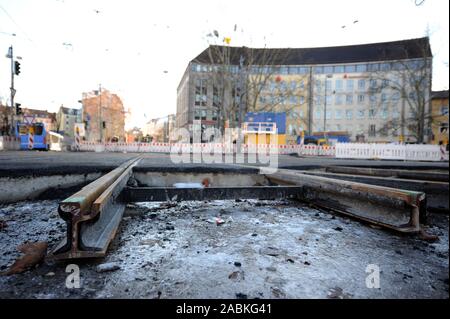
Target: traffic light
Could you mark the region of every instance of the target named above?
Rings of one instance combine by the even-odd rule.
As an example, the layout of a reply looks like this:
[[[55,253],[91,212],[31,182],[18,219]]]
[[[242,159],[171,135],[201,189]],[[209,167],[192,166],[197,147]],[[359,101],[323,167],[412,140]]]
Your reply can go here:
[[[104,130],[106,127],[106,122],[104,121],[102,121],[102,126]]]
[[[19,103],[15,103],[16,115],[18,115],[22,114],[22,110],[20,106],[22,105]]]
[[[20,62],[16,61],[15,62],[15,66],[14,71],[15,69],[15,75],[19,75],[20,73]]]

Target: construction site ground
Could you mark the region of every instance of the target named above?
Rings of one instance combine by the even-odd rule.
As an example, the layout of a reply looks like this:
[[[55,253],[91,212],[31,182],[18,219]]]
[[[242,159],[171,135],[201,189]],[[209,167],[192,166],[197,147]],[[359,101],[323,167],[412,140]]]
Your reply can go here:
[[[428,233],[440,236],[438,241],[433,243],[422,240],[415,236],[403,236],[381,229],[292,200],[263,201],[251,200],[223,200],[221,201],[165,202],[128,204],[118,232],[105,258],[93,260],[75,260],[68,262],[55,262],[49,259],[37,267],[21,274],[0,277],[0,298],[262,298],[448,298],[449,272],[448,238],[449,226],[448,213],[430,213]],[[15,189],[4,189],[16,196],[22,192],[21,184],[32,194],[33,187],[43,187],[48,181],[56,185],[66,178],[78,183],[84,179],[77,175],[96,178],[137,155],[124,153],[80,153],[5,151],[0,153],[0,179]],[[50,251],[65,236],[66,224],[58,214],[58,203],[78,190],[82,184],[63,190],[52,188],[37,198],[4,202],[0,207],[0,272],[6,271],[20,255],[16,247],[26,242],[48,241]],[[369,160],[348,160],[320,157],[305,158],[283,155],[278,157],[278,167],[302,170],[332,165],[444,171],[448,171],[448,162],[437,163]],[[173,164],[169,154],[145,154],[143,159],[136,168],[137,171],[157,171],[161,169],[183,173],[184,170],[201,171],[209,168],[242,170],[242,166],[219,164]],[[75,263],[80,269],[80,288],[66,288],[67,275],[66,266]],[[380,288],[368,288],[366,284],[368,264],[380,268]],[[257,167],[259,163],[245,163]]]
[[[21,274],[0,277],[0,298],[249,298],[449,298],[448,214],[431,214],[428,232],[439,236],[439,241],[430,243],[413,236],[401,236],[337,215],[319,210],[293,200],[264,201],[250,200],[225,200],[221,201],[200,201],[173,203],[137,203],[128,205],[122,223],[105,259],[64,262],[46,261],[36,268]],[[8,224],[0,232],[0,271],[5,271],[20,254],[15,247],[27,241],[47,241],[51,247],[65,236],[65,223],[57,214],[58,200],[20,202],[0,205],[0,218]],[[80,288],[66,288],[66,265],[76,263],[80,270]],[[380,270],[380,288],[366,288],[367,268],[369,264],[378,266]],[[110,271],[99,271],[98,266],[108,263]]]

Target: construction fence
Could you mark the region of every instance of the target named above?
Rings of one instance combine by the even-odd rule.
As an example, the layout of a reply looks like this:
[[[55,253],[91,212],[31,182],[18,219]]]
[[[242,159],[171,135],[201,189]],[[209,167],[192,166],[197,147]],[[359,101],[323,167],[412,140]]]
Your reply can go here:
[[[386,144],[364,143],[338,143],[334,146],[296,145],[258,144],[259,145],[245,144],[241,145],[240,152],[245,154],[260,153],[268,153],[284,155],[294,154],[300,156],[320,156],[353,159],[374,159],[397,160],[424,161],[448,161],[449,155],[445,148],[438,145],[406,144]],[[229,154],[238,152],[238,146],[234,144],[210,143],[195,143],[191,144],[171,143],[104,143],[82,142],[74,148],[81,151],[106,152],[169,153],[173,152],[182,153],[216,153]]]
[[[20,139],[16,137],[6,136],[0,136],[0,151],[7,150],[19,150],[20,148]]]

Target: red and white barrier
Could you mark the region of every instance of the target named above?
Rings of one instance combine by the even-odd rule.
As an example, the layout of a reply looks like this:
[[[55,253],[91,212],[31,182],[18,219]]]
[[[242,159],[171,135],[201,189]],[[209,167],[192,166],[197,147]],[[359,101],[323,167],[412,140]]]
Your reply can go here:
[[[353,143],[338,143],[336,146],[336,158],[372,159],[406,160],[421,161],[439,161],[443,160],[441,151],[439,145],[408,144],[375,144]]]
[[[16,137],[6,136],[0,136],[0,151],[3,150],[19,150],[20,148],[20,139]]]
[[[34,145],[34,134],[31,132],[29,132],[28,137],[28,149],[31,150],[33,149]]]
[[[445,146],[440,146],[441,156],[441,160],[444,161],[449,161],[449,151],[447,151]]]
[[[251,154],[255,154],[259,153],[268,154],[278,154],[282,155],[295,154],[303,156],[323,156],[341,158],[366,159],[380,159],[403,160],[428,161],[435,161],[448,160],[448,152],[446,153],[437,145],[423,145],[415,144],[405,145],[383,144],[343,143],[338,143],[334,146],[301,145],[245,144],[241,145],[240,153]],[[213,153],[220,152],[223,154],[238,153],[237,144],[210,143],[196,143],[192,144],[180,143],[98,143],[86,142],[80,141],[80,151],[111,152],[129,152],[152,153]]]

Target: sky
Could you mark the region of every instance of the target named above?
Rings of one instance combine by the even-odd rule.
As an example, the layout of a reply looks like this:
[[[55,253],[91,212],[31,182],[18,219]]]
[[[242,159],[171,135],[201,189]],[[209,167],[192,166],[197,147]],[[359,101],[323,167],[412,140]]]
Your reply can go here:
[[[15,56],[21,57],[21,74],[15,77],[16,101],[25,107],[55,111],[62,105],[79,109],[82,93],[98,89],[99,85],[120,96],[129,115],[126,127],[142,126],[151,119],[176,113],[176,89],[189,62],[210,44],[222,44],[223,37],[231,37],[231,46],[268,47],[310,47],[333,46],[402,40],[429,35],[433,54],[433,90],[448,89],[449,69],[449,0],[198,0],[166,0],[162,1],[134,0],[0,0],[0,85],[0,99],[9,105],[10,61],[6,56],[9,46],[13,45]],[[214,43],[207,35],[215,30],[220,33]]]

